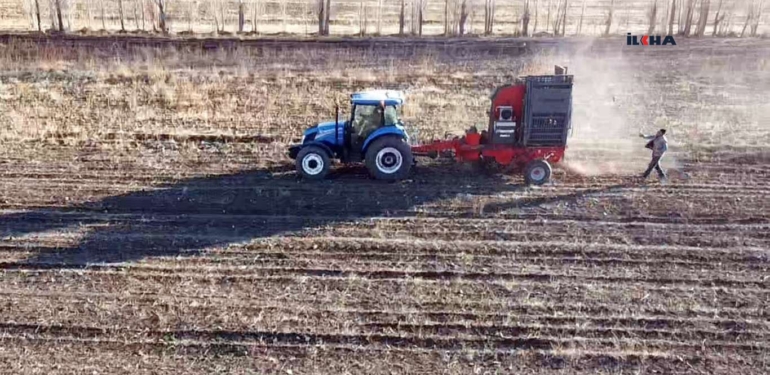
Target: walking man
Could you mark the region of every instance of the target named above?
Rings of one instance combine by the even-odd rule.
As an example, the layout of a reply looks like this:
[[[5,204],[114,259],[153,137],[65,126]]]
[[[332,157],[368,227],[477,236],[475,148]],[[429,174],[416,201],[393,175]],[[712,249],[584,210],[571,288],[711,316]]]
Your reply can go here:
[[[647,136],[640,132],[640,137],[650,140],[645,147],[651,149],[652,149],[652,159],[647,169],[643,175],[644,179],[648,178],[653,169],[655,169],[660,179],[665,181],[666,175],[660,165],[660,161],[665,153],[668,149],[667,140],[665,136],[666,130],[661,128],[655,135]]]

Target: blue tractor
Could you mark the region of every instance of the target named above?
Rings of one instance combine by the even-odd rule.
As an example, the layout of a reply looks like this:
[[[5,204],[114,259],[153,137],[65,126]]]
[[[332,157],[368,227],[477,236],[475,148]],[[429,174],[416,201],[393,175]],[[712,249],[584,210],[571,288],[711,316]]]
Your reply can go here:
[[[409,141],[409,137],[399,116],[400,109],[404,102],[404,97],[400,92],[388,90],[376,90],[356,93],[351,95],[351,114],[349,119],[340,121],[339,108],[336,108],[336,120],[318,123],[305,131],[301,143],[290,146],[288,154],[295,162],[298,173],[304,178],[314,180],[324,179],[328,173],[333,159],[346,163],[364,162],[370,174],[376,179],[393,181],[407,177],[414,162]]]

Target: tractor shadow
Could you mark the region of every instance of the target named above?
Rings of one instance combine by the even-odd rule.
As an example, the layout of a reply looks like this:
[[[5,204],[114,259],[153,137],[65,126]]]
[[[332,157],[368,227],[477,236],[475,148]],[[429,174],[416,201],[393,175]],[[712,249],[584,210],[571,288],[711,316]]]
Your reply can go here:
[[[453,199],[460,195],[488,195],[525,189],[520,180],[505,176],[476,173],[456,164],[440,164],[417,169],[408,180],[389,183],[370,179],[362,167],[349,167],[338,169],[326,181],[300,181],[291,168],[261,169],[227,175],[189,179],[147,190],[118,195],[61,209],[42,208],[0,216],[0,238],[38,237],[49,232],[83,233],[68,246],[30,246],[23,250],[33,254],[23,261],[3,264],[0,268],[84,268],[94,264],[138,261],[148,257],[163,256],[194,256],[211,247],[224,246],[275,236],[300,235],[303,230],[376,217],[409,217],[417,215],[416,210],[424,205]],[[505,206],[486,208],[496,211],[505,210]],[[526,204],[538,204],[538,202],[518,202]]]

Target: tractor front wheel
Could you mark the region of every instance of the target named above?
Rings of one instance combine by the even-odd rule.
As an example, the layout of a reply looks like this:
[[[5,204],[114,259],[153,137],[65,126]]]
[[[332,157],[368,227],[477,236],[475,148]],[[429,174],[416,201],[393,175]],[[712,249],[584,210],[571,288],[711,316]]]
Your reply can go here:
[[[385,137],[376,140],[368,147],[365,157],[365,161],[367,168],[372,176],[377,179],[392,181],[399,180],[407,177],[409,173],[414,161],[410,146],[401,139],[394,137]]]
[[[314,146],[308,146],[301,149],[298,154],[295,162],[297,170],[303,178],[314,180],[321,180],[325,178],[329,171],[330,167],[330,159],[328,153],[320,147]]]
[[[528,163],[525,169],[525,180],[528,185],[542,185],[549,181],[551,175],[552,169],[550,165],[547,161],[543,160],[535,160]]]

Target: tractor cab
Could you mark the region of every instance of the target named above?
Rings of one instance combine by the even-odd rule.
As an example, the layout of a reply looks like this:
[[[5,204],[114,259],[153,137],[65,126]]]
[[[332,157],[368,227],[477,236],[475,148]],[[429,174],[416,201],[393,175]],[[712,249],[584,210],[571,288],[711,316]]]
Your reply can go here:
[[[300,144],[292,145],[289,149],[289,156],[296,161],[297,170],[304,177],[310,179],[322,179],[328,173],[331,159],[337,159],[344,163],[365,162],[372,176],[379,179],[392,180],[401,179],[407,175],[413,163],[409,139],[399,115],[400,109],[405,100],[401,92],[389,90],[375,90],[355,93],[350,96],[350,105],[351,111],[349,119],[342,120],[337,106],[335,120],[318,123],[305,131]]]
[[[365,147],[373,140],[373,135],[396,132],[406,134],[399,116],[400,109],[404,102],[404,99],[400,92],[384,90],[362,92],[351,95],[351,117],[345,124],[344,140],[347,146],[343,149],[346,153],[343,157],[344,161],[355,162],[363,160]]]

